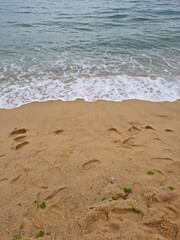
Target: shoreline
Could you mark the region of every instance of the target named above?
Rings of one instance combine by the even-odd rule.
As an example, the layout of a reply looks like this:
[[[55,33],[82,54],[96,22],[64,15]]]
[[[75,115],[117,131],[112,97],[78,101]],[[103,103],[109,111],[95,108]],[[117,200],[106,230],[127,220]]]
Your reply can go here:
[[[41,230],[44,234],[43,239],[89,240],[93,239],[102,240],[114,239],[137,240],[159,240],[163,239],[174,240],[180,238],[180,152],[180,99],[173,102],[153,102],[138,100],[125,100],[117,102],[98,100],[94,102],[86,102],[80,99],[68,102],[58,101],[35,102],[11,109],[0,109],[0,177],[1,209],[0,222],[1,230],[0,239],[8,240],[16,236],[32,240]]]
[[[58,102],[67,103],[78,102],[80,101],[86,103],[106,102],[113,103],[118,103],[134,101],[141,102],[159,103],[172,103],[180,101],[180,99],[176,99],[171,101],[169,100],[162,100],[156,101],[158,100],[153,100],[135,99],[129,99],[117,100],[118,101],[113,100],[99,99],[91,101],[88,101],[83,98],[78,98],[74,100],[70,100],[52,99],[41,101],[37,101],[37,100],[20,105],[10,108],[3,108],[5,107],[0,108],[0,112],[2,110],[8,110],[17,109],[25,106],[31,104],[37,104],[53,102]]]

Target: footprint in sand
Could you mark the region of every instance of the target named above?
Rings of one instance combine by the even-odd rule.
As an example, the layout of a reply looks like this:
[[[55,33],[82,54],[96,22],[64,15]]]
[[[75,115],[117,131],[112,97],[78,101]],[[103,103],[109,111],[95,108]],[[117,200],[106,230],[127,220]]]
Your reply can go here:
[[[132,134],[136,134],[140,132],[141,130],[141,129],[133,125],[133,126],[128,129],[129,133]]]
[[[18,175],[12,178],[10,182],[13,183],[17,181],[21,176],[21,174],[18,174]]]
[[[48,192],[47,197],[46,195],[45,200],[50,200],[55,197],[58,193],[65,189],[67,189],[67,187],[66,186],[62,186],[64,187],[57,188],[53,190],[50,192]]]
[[[19,137],[15,137],[14,140],[14,141],[19,142],[25,139],[27,137],[25,136],[17,136]]]
[[[148,125],[147,125],[143,127],[142,124],[138,123],[139,124],[135,123],[130,123],[131,127],[128,129],[129,133],[133,135],[134,134],[136,134],[142,131],[142,129],[148,130],[152,130],[155,131],[155,130],[152,126]]]
[[[157,116],[160,116],[158,117],[164,118],[168,118],[168,116],[166,115],[161,115],[163,114]]]
[[[11,131],[9,135],[12,136],[22,134],[24,134],[28,131],[24,128],[18,128],[20,129],[16,128],[12,131]]]
[[[173,133],[174,131],[170,129],[166,129],[164,130],[168,133]]]
[[[15,150],[19,150],[20,149],[26,145],[30,143],[27,141],[25,141],[15,146],[14,147]]]
[[[154,141],[164,142],[161,140],[162,139],[155,137],[157,138],[153,138]]]
[[[152,157],[151,162],[158,163],[164,162],[171,163],[175,161],[171,158],[165,157],[166,158],[156,157],[158,158],[153,158]]]
[[[170,149],[164,149],[163,152],[166,153],[172,153],[174,152]]]
[[[125,147],[132,147],[134,143],[134,137],[130,137],[126,139],[122,142],[122,145]]]
[[[144,127],[146,130],[151,130],[155,131],[155,129],[149,125],[148,125]]]
[[[116,128],[112,127],[107,130],[110,132],[120,134],[120,133]]]
[[[53,134],[58,135],[60,134],[65,131],[63,129],[59,129],[53,132],[55,133]]]
[[[82,167],[83,170],[88,170],[93,168],[102,163],[98,160],[96,159],[92,159],[94,160],[91,160],[83,164]]]
[[[22,134],[26,134],[27,133],[27,129],[23,128],[16,128],[12,131],[11,131],[9,135],[12,137],[14,137],[14,141],[18,143],[18,144],[15,144],[13,147],[13,149],[18,150],[22,148],[26,145],[30,143],[28,141],[24,141],[24,140],[26,137],[26,135],[22,135]],[[21,142],[19,143],[17,142]],[[19,135],[21,136],[18,136]]]
[[[110,230],[118,230],[121,224],[125,221],[137,221],[142,219],[143,215],[143,214],[140,210],[138,214],[135,214],[135,210],[139,211],[135,208],[134,208],[128,204],[119,203],[119,204],[112,205],[111,203],[108,203],[102,206],[95,206],[89,210],[81,220],[84,226],[85,232],[91,233],[92,232],[98,231],[108,226]]]
[[[143,215],[142,210],[141,212],[138,208],[137,210],[136,208],[131,206],[127,207],[120,207],[116,206],[118,207],[114,207],[109,211],[108,216],[109,219],[114,222],[115,221],[119,221],[120,219],[127,220],[131,219],[132,221],[132,219],[136,221],[137,219],[141,219]],[[136,213],[138,212],[138,214],[134,214]]]
[[[163,220],[165,219],[162,220],[149,222],[148,223],[144,223],[144,226],[148,228],[149,228],[149,231],[151,228],[151,232],[153,230],[154,234],[160,235],[166,238],[167,239],[172,240],[176,240],[178,235],[178,226],[175,224],[167,220]]]

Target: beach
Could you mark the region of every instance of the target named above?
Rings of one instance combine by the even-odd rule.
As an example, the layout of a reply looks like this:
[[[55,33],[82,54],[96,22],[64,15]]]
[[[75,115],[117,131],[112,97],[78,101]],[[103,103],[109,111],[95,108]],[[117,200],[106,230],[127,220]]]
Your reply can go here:
[[[57,1],[43,0],[1,0],[0,13],[0,216],[0,240],[31,240],[35,239],[50,240],[180,240],[180,40],[180,1],[153,0],[135,1],[103,0],[99,1],[79,0]]]
[[[164,240],[180,240],[180,100],[173,102],[152,102],[136,100],[130,100],[119,102],[102,101],[88,102],[80,100],[70,102],[54,101],[30,103],[17,108],[0,110],[0,197],[1,201],[0,214],[0,240],[18,239],[29,240],[36,238],[58,240]]]

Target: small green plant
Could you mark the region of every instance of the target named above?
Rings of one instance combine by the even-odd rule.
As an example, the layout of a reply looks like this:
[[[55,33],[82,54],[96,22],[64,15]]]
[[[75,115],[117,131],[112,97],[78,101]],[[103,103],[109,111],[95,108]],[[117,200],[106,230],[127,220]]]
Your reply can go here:
[[[37,201],[37,200],[35,200],[34,202],[36,205]]]
[[[148,171],[147,174],[150,175],[154,175],[154,172],[150,171]]]
[[[22,206],[22,204],[20,203],[16,204],[19,206]]]
[[[20,235],[15,235],[12,240],[18,240],[22,238]]]
[[[127,194],[133,193],[131,192],[133,191],[129,188],[123,188],[124,192]]]
[[[20,227],[21,231],[24,227],[24,225],[21,225]]]
[[[46,204],[47,203],[43,202],[38,206],[42,209],[46,208]]]
[[[105,201],[106,199],[106,197],[104,197],[103,196],[102,201]]]
[[[42,231],[40,231],[36,234],[35,235],[36,238],[44,236],[44,232]]]
[[[139,214],[140,212],[140,210],[137,210],[133,205],[132,207],[132,211],[135,213]]]
[[[167,187],[171,190],[174,190],[175,188],[171,186]]]
[[[112,200],[119,200],[114,196],[112,196]]]
[[[46,235],[50,236],[52,234],[49,232],[47,232]]]
[[[133,158],[129,158],[130,162],[132,159]]]
[[[101,195],[101,193],[99,191],[97,194]]]

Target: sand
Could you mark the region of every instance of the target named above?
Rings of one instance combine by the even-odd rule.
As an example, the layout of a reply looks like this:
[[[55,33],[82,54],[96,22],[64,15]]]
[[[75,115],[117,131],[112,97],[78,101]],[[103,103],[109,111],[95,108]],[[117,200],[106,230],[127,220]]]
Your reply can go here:
[[[119,103],[100,101],[89,103],[80,100],[72,102],[53,101],[42,103],[33,103],[11,110],[0,110],[0,240],[19,239],[35,239],[36,234],[40,231],[39,235],[45,235],[37,239],[68,240],[174,240],[180,239],[180,101],[156,103],[132,100]]]

